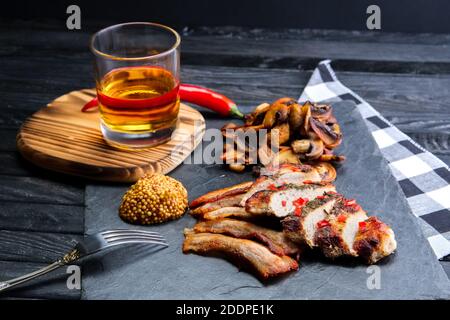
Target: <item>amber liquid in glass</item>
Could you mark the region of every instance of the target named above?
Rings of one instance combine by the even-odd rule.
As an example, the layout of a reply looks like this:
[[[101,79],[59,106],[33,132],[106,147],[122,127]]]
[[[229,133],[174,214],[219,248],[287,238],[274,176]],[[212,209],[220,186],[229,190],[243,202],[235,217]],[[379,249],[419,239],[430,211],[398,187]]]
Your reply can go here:
[[[99,101],[100,110],[103,122],[113,130],[126,133],[132,133],[155,132],[162,130],[170,129],[175,127],[179,110],[179,97],[178,92],[179,84],[169,71],[161,67],[145,66],[138,66],[115,69],[106,74],[97,86],[97,94]]]

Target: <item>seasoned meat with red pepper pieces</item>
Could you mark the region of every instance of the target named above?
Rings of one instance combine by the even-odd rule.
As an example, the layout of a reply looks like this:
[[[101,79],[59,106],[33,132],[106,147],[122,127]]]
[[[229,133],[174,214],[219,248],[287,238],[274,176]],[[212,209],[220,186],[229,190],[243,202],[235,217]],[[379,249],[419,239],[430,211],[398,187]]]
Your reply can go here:
[[[304,243],[313,248],[317,246],[315,242],[315,235],[318,228],[318,222],[327,218],[328,213],[342,196],[332,192],[330,193],[326,193],[322,196],[319,196],[309,202],[298,212],[288,216],[282,220],[283,230],[288,238],[297,243]]]
[[[367,263],[372,264],[389,255],[396,249],[397,245],[394,233],[392,229],[376,217],[371,217],[365,221],[359,223],[358,230],[354,241],[353,248],[362,259],[364,259]]]
[[[302,206],[306,204],[310,200],[322,195],[326,192],[335,191],[335,187],[331,184],[311,184],[295,185],[289,184],[279,187],[271,186],[270,190],[259,191],[254,194],[247,200],[245,205],[246,211],[256,215],[272,215],[278,217],[284,217],[290,214],[294,214],[300,210]]]
[[[245,206],[246,201],[257,192],[262,190],[266,190],[272,186],[278,187],[286,184],[303,185],[304,181],[313,182],[322,182],[323,178],[317,169],[311,166],[307,165],[282,164],[278,168],[274,167],[262,168],[261,175],[250,188],[241,200],[241,206]]]
[[[353,244],[358,228],[358,223],[367,219],[366,212],[353,200],[349,200],[341,197],[335,204],[327,217],[323,220],[318,222],[318,227],[315,236],[315,243],[321,249],[325,256],[330,258],[334,258],[345,255],[357,256],[357,252],[353,249]]]
[[[283,229],[287,237],[297,243],[304,243],[312,248],[316,247],[320,249],[325,256],[333,259],[342,256],[360,257],[368,263],[374,263],[384,257],[393,253],[396,248],[395,236],[392,229],[375,217],[368,218],[366,212],[352,199],[347,199],[337,194],[329,193],[315,199],[304,206],[300,215],[292,214],[282,220]]]

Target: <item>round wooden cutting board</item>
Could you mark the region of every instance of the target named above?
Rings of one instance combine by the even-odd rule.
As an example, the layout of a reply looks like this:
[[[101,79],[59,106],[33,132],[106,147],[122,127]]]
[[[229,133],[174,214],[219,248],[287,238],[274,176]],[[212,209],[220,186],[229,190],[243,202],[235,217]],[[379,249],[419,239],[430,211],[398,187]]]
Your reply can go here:
[[[56,99],[30,117],[22,126],[17,136],[17,145],[20,152],[25,158],[37,165],[51,170],[98,180],[121,182],[134,182],[147,172],[159,172],[165,174],[177,167],[192,152],[202,139],[205,128],[205,121],[201,113],[186,105],[181,103],[178,126],[169,142],[149,149],[137,151],[125,151],[112,148],[105,142],[100,131],[99,114],[97,109],[87,112],[81,112],[82,106],[96,96],[95,90],[87,89],[71,92]]]

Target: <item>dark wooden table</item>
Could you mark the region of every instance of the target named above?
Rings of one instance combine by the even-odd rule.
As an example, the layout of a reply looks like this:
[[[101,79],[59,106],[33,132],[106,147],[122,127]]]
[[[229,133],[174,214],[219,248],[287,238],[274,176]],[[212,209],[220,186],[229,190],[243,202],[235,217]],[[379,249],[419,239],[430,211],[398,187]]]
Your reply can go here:
[[[389,34],[377,32],[352,32],[305,30],[270,30],[234,28],[182,28],[182,81],[202,85],[218,90],[231,97],[241,104],[256,105],[263,101],[271,101],[282,96],[298,97],[319,60],[327,58],[334,60],[333,64],[341,81],[358,93],[407,134],[450,165],[450,35],[431,35]],[[71,239],[82,238],[84,231],[85,188],[87,181],[41,170],[22,160],[16,150],[15,139],[18,128],[27,117],[56,97],[72,90],[93,87],[91,57],[87,45],[90,34],[107,23],[84,23],[81,31],[68,31],[63,23],[52,22],[2,21],[0,25],[0,136],[0,279],[6,279],[31,271],[52,261],[69,248]],[[80,299],[81,291],[67,289],[65,270],[59,270],[45,279],[2,296],[8,298],[49,298]],[[450,261],[442,261],[442,266],[450,277]]]

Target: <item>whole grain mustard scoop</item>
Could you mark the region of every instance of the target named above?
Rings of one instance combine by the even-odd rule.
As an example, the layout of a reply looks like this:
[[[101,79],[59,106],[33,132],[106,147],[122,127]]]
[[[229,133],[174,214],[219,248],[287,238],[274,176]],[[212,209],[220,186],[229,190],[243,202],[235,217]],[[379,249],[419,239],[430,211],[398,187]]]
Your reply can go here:
[[[135,224],[141,224],[145,225],[162,223],[168,221],[180,218],[186,211],[188,203],[187,191],[181,183],[175,179],[161,174],[150,174],[139,179],[124,195],[119,210],[119,215],[124,221]]]

